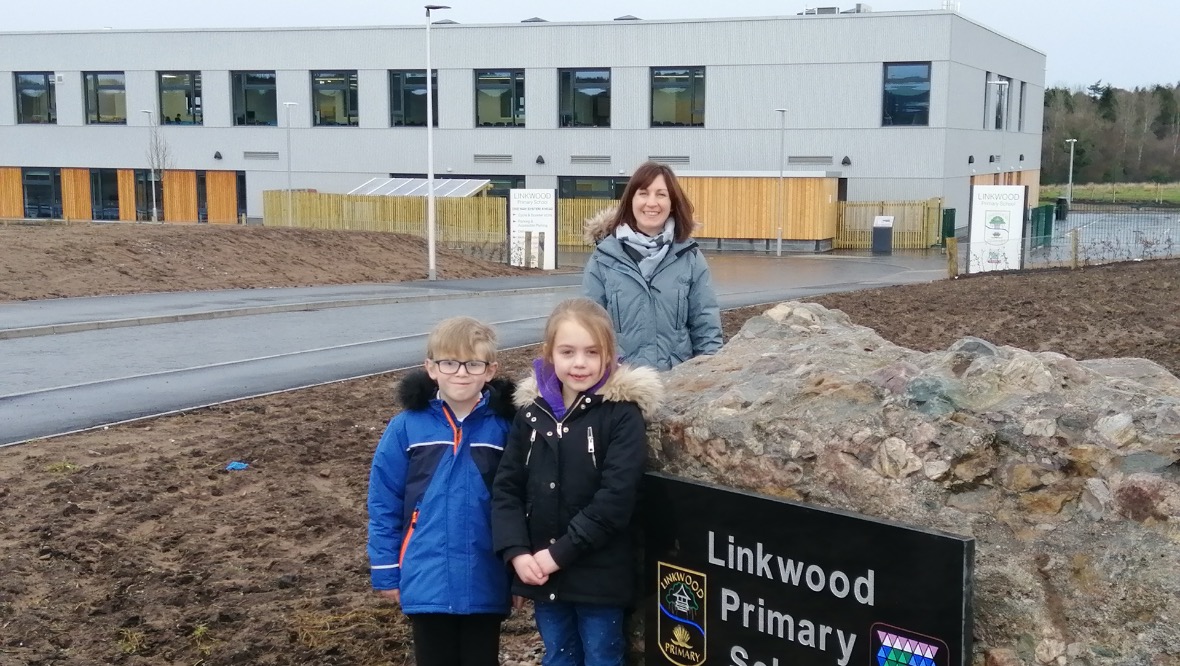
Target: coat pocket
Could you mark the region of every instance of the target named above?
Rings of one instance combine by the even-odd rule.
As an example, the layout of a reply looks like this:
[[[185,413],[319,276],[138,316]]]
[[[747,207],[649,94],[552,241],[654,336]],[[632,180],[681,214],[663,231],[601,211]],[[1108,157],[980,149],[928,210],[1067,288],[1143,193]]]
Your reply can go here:
[[[399,553],[399,567],[403,567],[406,553],[417,526],[420,513],[420,508],[415,508],[411,517],[410,523],[403,538]]]

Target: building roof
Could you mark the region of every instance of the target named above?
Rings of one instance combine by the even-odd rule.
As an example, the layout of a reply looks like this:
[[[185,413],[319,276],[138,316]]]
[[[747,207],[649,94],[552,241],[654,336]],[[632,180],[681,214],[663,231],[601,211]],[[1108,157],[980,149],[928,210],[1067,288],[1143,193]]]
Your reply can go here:
[[[384,196],[427,196],[427,178],[373,178],[347,193],[357,195]],[[482,192],[491,184],[489,179],[465,179],[435,178],[434,183],[435,196],[460,198],[473,196]]]

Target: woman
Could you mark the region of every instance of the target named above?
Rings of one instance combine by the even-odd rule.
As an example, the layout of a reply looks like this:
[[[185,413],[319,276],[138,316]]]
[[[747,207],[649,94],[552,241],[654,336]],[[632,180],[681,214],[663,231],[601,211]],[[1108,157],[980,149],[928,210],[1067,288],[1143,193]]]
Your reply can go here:
[[[666,370],[697,355],[714,354],[722,345],[719,310],[712,286],[708,266],[695,241],[689,238],[694,225],[692,206],[669,167],[649,161],[638,168],[629,181],[617,208],[606,210],[586,222],[587,236],[597,245],[584,270],[583,289],[587,296],[603,305],[611,315],[623,362]]]

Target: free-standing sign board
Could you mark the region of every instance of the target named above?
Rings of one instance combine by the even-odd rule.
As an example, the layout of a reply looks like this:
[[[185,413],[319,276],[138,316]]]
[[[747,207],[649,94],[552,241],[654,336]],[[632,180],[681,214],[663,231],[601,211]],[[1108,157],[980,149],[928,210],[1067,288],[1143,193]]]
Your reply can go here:
[[[1023,248],[1024,216],[1026,205],[1026,186],[976,185],[972,189],[970,228],[968,255],[968,273],[975,273],[998,270],[1012,270],[1022,268]]]
[[[556,191],[551,189],[511,189],[509,201],[509,223],[510,265],[554,270],[557,264]]]
[[[974,543],[972,539],[710,485],[651,472],[644,479],[646,664],[652,665],[817,666],[967,666],[970,662],[972,578]]]

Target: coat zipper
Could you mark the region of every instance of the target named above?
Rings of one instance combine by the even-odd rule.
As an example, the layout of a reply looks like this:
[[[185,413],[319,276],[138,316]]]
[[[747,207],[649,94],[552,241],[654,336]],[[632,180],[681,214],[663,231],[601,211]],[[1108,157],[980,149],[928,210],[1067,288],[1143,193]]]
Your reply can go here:
[[[597,463],[595,455],[594,435],[593,434],[592,426],[588,426],[587,429],[588,452],[590,456],[594,468],[597,469]]]
[[[409,527],[403,540],[399,554],[399,567],[401,566],[411,538],[415,530],[419,515],[420,508],[416,507],[413,511]]]
[[[535,443],[536,435],[536,430],[532,429],[530,436],[530,447],[526,455],[526,459],[525,464],[526,468],[527,468],[531,459],[531,454]]]

